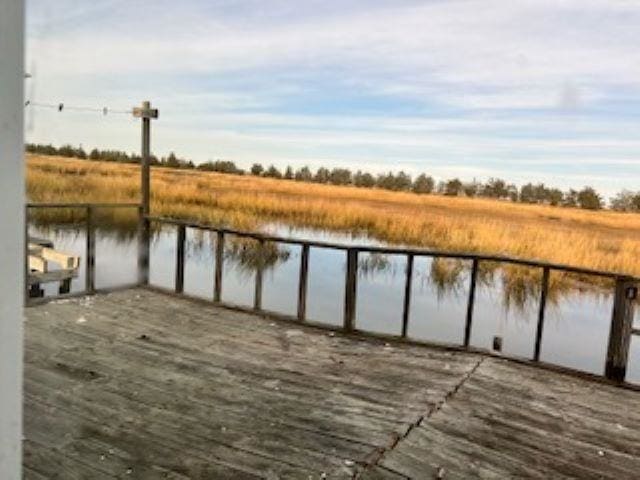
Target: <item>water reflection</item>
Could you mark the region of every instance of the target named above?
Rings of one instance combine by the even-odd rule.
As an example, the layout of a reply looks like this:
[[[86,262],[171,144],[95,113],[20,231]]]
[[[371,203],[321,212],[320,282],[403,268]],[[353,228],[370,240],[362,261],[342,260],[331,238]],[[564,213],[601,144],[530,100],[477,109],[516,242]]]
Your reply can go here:
[[[465,261],[456,259],[438,258],[434,258],[430,265],[428,280],[427,281],[433,284],[436,288],[438,298],[442,298],[448,294],[459,294],[462,290],[466,288],[465,281],[467,274],[470,270],[467,266]]]
[[[522,312],[539,303],[542,286],[542,268],[513,265],[486,261],[479,264],[477,284],[492,287],[499,286],[502,293],[501,305],[507,310],[514,308]],[[266,273],[289,261],[292,255],[292,250],[300,247],[232,235],[225,235],[224,261],[249,279],[259,269]],[[438,299],[451,295],[460,295],[466,291],[471,273],[471,261],[452,258],[438,257],[431,259],[426,269],[416,269],[416,280],[423,286],[434,286]],[[547,303],[551,305],[558,304],[564,298],[577,292],[609,298],[615,286],[613,280],[596,279],[569,273],[553,271],[548,284]],[[407,270],[402,262],[394,261],[392,257],[405,258],[405,256],[362,252],[358,262],[358,274],[361,279],[382,275],[392,278],[405,276]],[[84,219],[78,223],[78,217],[74,217],[77,222],[60,225],[43,225],[37,221],[32,222],[31,234],[40,237],[53,239],[56,244],[78,244],[85,240]],[[216,234],[205,230],[188,229],[191,233],[187,239],[187,255],[196,261],[210,261]],[[96,227],[96,238],[113,243],[115,248],[124,245],[134,245],[137,241],[137,224],[119,228],[102,228],[99,223]],[[152,230],[152,244],[175,242],[173,228],[155,226]],[[348,235],[343,238],[338,233],[338,241],[348,240],[347,244],[361,240]],[[325,256],[330,249],[312,248],[313,252],[322,252]],[[336,257],[346,257],[345,251],[334,251]],[[337,240],[325,232],[322,239]],[[74,248],[80,255],[85,256],[81,248]],[[342,275],[346,268],[343,264]]]
[[[612,308],[613,283],[560,272],[552,272],[549,283],[546,323],[543,336],[542,359],[596,373],[602,372]],[[473,346],[491,349],[493,337],[503,338],[503,353],[532,358],[542,281],[542,269],[487,262],[481,262],[478,270],[476,298],[471,342]],[[263,305],[267,310],[296,315],[301,247],[296,245],[286,245],[227,235],[225,239],[222,299],[250,307],[253,303],[255,271],[260,268],[263,272]],[[417,339],[460,344],[464,336],[472,263],[468,260],[416,256],[413,272],[408,336]],[[401,331],[407,267],[407,255],[389,255],[362,252],[359,257],[359,273],[356,324],[360,329],[397,334]],[[345,251],[313,247],[310,252],[307,315],[309,319],[335,325],[342,324],[346,259]],[[103,230],[97,227],[97,287],[135,282],[136,278],[137,252],[136,228]],[[187,228],[187,253],[185,277],[185,292],[210,299],[213,294],[216,233]],[[151,279],[153,284],[173,289],[175,274],[176,228],[154,229],[151,256]],[[72,228],[60,226],[38,227],[32,224],[30,234],[53,239],[56,248],[84,257],[85,239],[83,219],[78,217],[79,222]],[[323,232],[317,239],[350,245],[365,243],[361,237]],[[631,378],[640,378],[640,347],[633,346],[629,370]],[[72,291],[81,291],[84,285],[84,268],[80,268],[80,277],[72,282]],[[296,231],[288,229],[272,233],[296,237]],[[305,230],[301,236],[313,241],[311,230]],[[57,293],[55,288],[46,291],[48,295]]]
[[[227,240],[224,253],[225,259],[231,261],[238,270],[244,272],[248,275],[255,273],[259,268],[264,271],[268,271],[274,268],[279,264],[287,261],[290,257],[291,253],[289,249],[285,246],[271,242],[267,242],[261,243],[256,240],[238,237],[233,237]]]
[[[477,284],[492,287],[499,285],[502,293],[501,305],[507,310],[514,308],[522,312],[539,304],[542,291],[543,269],[539,267],[518,266],[495,262],[479,262]],[[439,299],[449,295],[459,295],[467,290],[472,268],[472,261],[452,258],[436,257],[429,262],[428,268],[417,271],[417,280],[423,285],[432,285],[435,289]],[[614,280],[587,278],[582,275],[553,271],[549,279],[547,294],[547,304],[553,306],[562,301],[563,297],[578,292],[609,297],[614,287]],[[364,278],[380,274],[395,277],[400,269],[398,263],[391,260],[392,255],[372,253],[361,255],[359,262],[359,277]],[[407,271],[403,267],[402,275]]]

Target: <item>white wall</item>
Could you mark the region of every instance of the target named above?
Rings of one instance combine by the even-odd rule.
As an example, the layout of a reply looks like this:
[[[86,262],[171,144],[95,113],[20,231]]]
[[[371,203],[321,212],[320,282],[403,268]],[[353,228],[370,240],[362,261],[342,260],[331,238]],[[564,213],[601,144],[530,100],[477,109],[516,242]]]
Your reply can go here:
[[[0,479],[5,480],[21,479],[22,369],[22,320],[24,261],[23,253],[24,221],[23,125],[24,43],[24,0],[0,0]]]

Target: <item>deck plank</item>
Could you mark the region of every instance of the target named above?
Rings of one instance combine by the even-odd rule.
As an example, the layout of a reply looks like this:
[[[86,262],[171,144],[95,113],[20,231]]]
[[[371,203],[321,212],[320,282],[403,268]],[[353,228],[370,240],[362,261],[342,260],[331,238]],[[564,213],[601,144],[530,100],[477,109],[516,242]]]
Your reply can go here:
[[[60,301],[27,309],[25,356],[25,478],[82,478],[191,479],[360,478],[393,480],[431,478],[632,478],[640,468],[640,393],[485,356],[341,335],[306,326],[274,321],[138,288],[106,295]]]

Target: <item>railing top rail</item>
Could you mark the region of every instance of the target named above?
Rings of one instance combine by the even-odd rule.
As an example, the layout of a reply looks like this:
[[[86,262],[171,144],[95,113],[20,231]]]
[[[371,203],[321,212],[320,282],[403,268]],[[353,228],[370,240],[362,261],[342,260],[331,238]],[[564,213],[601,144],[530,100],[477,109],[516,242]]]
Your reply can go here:
[[[224,227],[218,227],[202,223],[157,216],[147,216],[147,220],[154,222],[175,225],[179,225],[191,228],[234,235],[263,241],[296,245],[306,245],[313,247],[347,251],[352,250],[368,253],[376,253],[390,255],[408,255],[459,259],[501,263],[508,263],[521,266],[537,268],[546,268],[581,275],[595,276],[603,278],[615,279],[619,278],[640,282],[640,278],[623,273],[603,271],[563,264],[523,259],[504,255],[491,255],[429,249],[422,248],[392,247],[361,245],[348,245],[332,242],[318,241],[297,239],[235,229]]]
[[[74,202],[40,203],[36,202],[34,203],[27,203],[25,207],[34,209],[37,208],[86,208],[90,207],[97,208],[140,208],[140,203],[131,203],[120,202],[114,203],[98,203],[80,202],[76,203]]]

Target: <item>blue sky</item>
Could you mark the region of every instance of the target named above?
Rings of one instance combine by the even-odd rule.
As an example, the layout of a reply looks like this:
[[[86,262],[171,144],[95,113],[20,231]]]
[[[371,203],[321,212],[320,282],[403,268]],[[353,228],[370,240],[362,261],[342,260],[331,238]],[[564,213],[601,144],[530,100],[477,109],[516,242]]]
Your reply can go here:
[[[592,185],[608,195],[624,188],[640,190],[640,2],[629,0],[423,0],[309,0],[296,2],[289,0],[102,0],[31,0],[28,4],[27,66],[34,78],[27,80],[27,96],[35,101],[127,109],[147,98],[161,109],[161,118],[153,126],[153,151],[160,156],[172,151],[199,161],[228,158],[246,167],[255,162],[300,166],[342,166],[373,171],[398,170],[429,173],[439,178],[485,179],[494,175],[519,183],[538,180],[563,188]],[[27,115],[27,140],[130,150],[139,149],[139,126],[127,116],[30,110]]]

